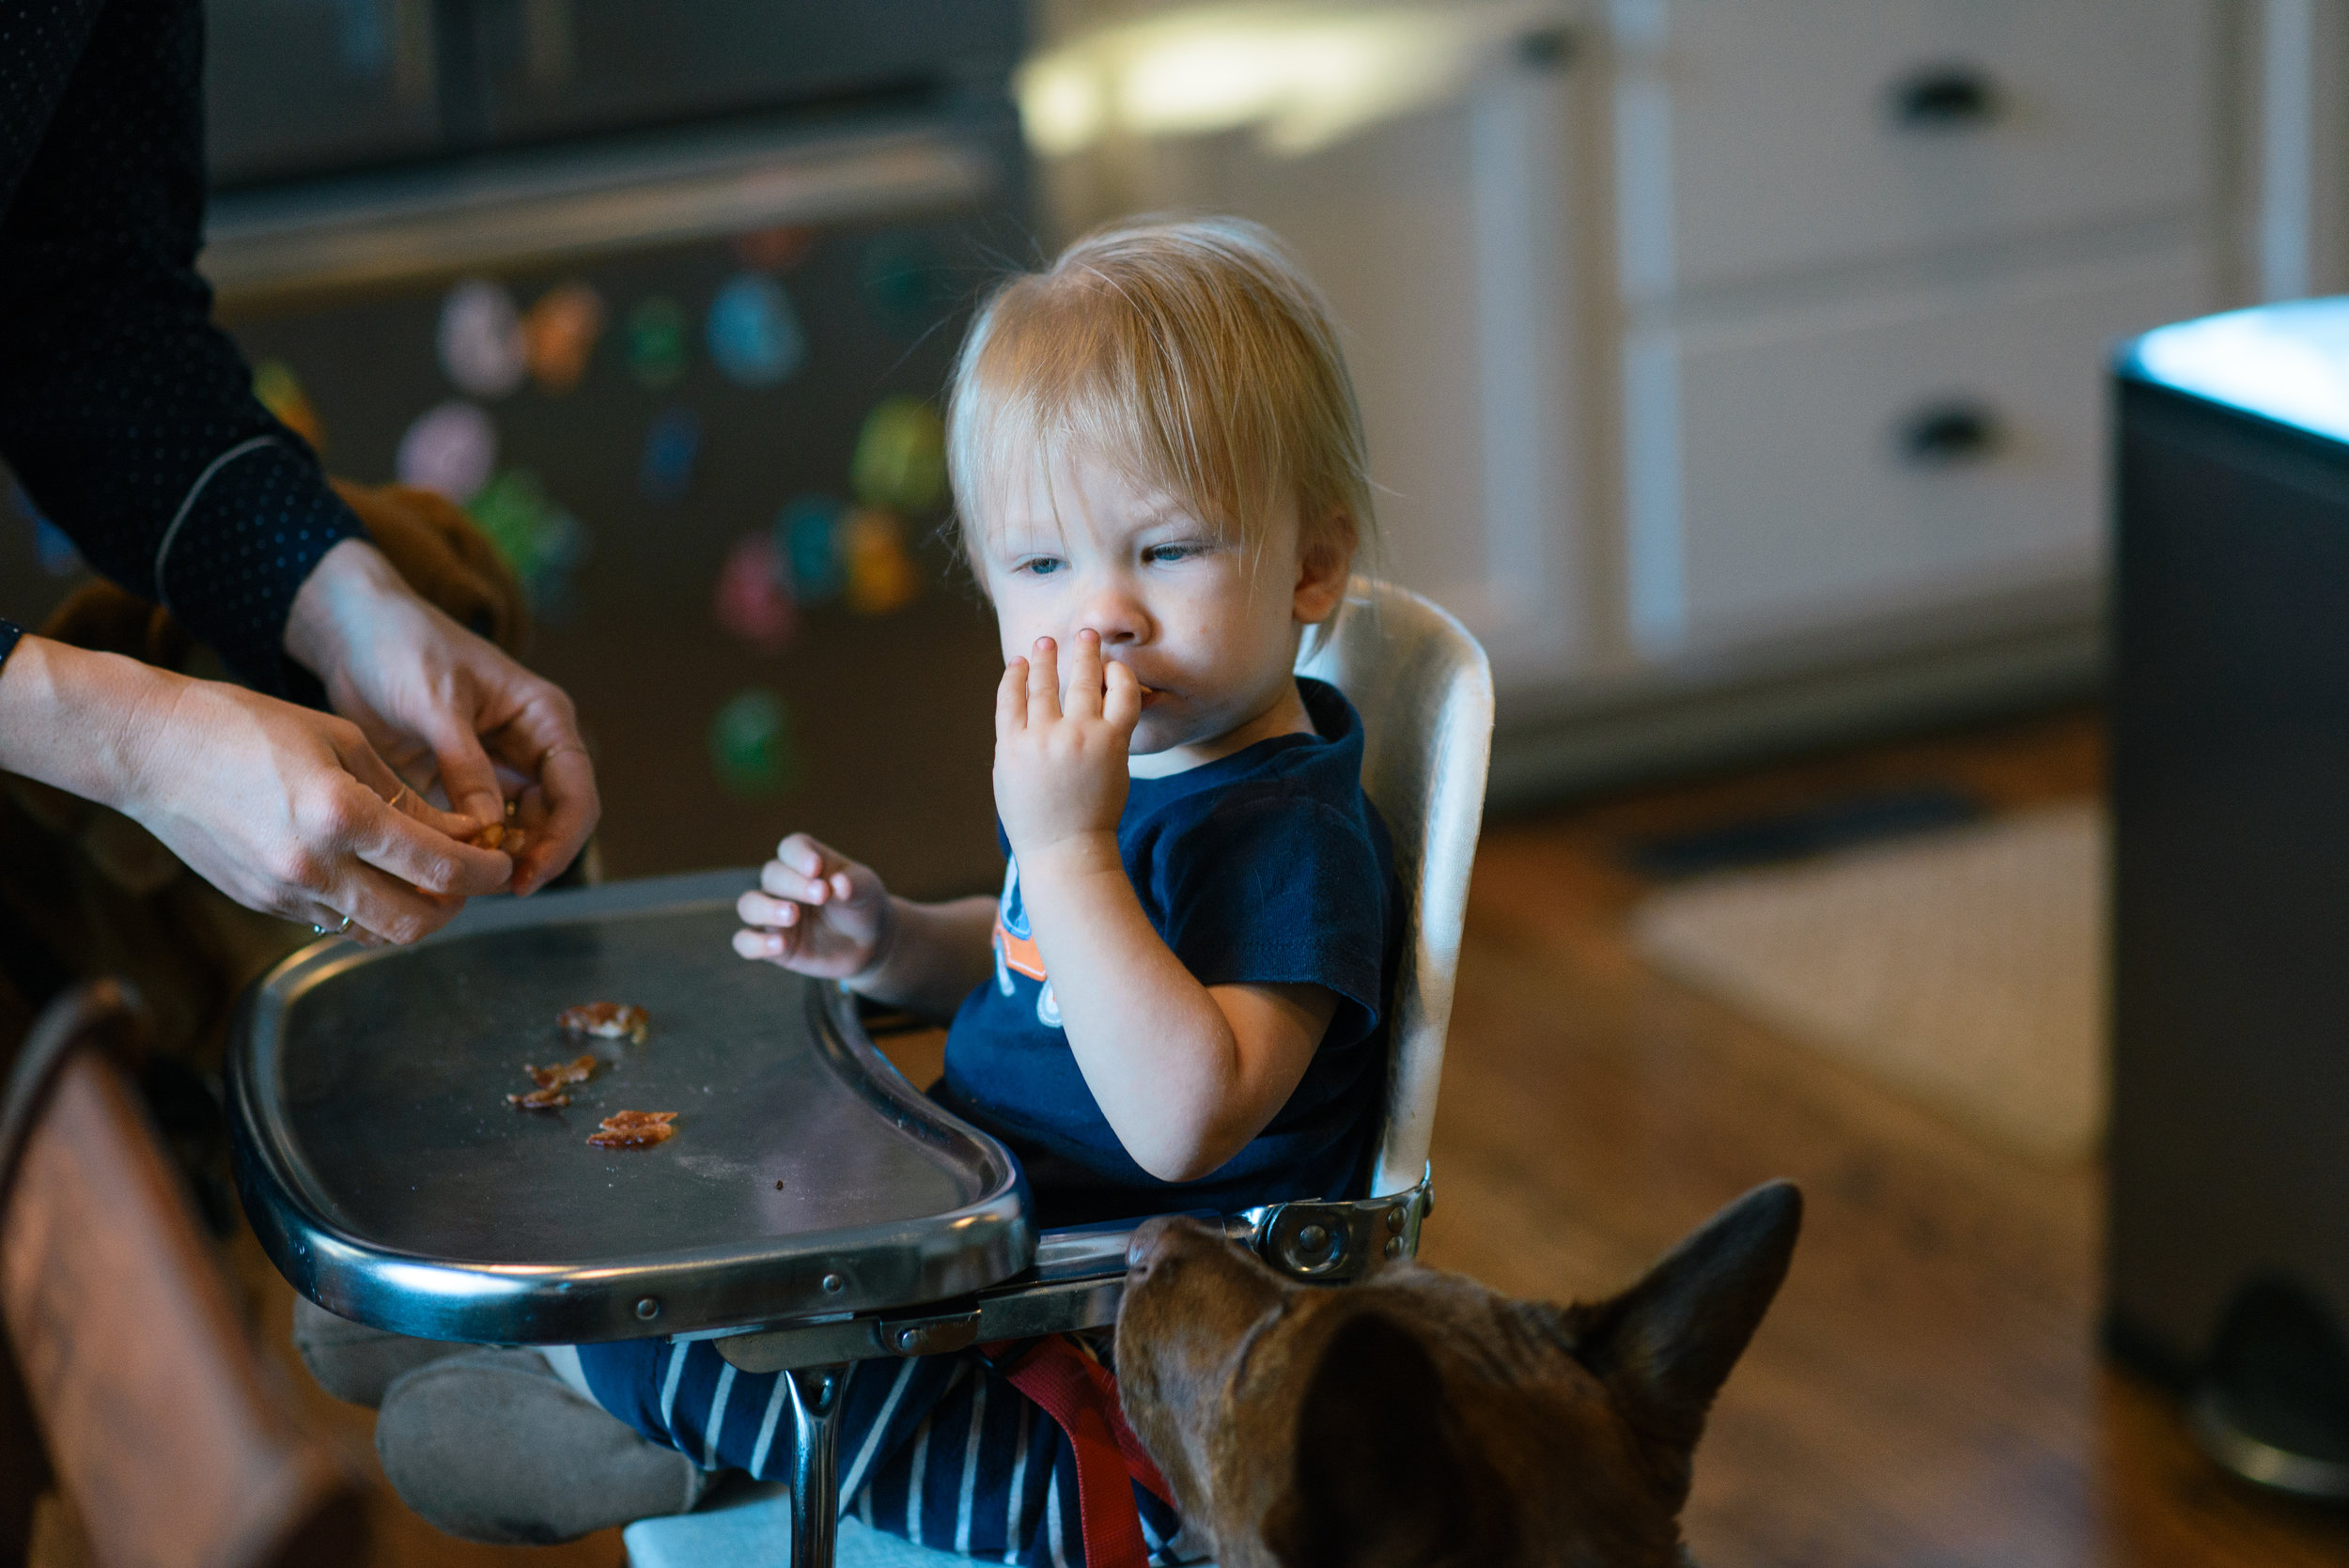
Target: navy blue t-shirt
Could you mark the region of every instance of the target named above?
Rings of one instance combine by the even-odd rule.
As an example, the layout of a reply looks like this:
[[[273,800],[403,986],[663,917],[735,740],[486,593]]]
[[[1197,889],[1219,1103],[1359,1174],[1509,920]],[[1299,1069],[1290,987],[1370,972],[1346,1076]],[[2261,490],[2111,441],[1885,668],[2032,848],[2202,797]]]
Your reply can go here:
[[[1200,1207],[1225,1212],[1289,1198],[1346,1196],[1366,1168],[1384,1088],[1390,996],[1400,948],[1402,903],[1390,836],[1361,785],[1364,741],[1358,713],[1334,687],[1305,677],[1298,685],[1316,734],[1276,737],[1177,775],[1132,781],[1117,833],[1125,867],[1153,928],[1202,985],[1308,983],[1332,990],[1340,1000],[1320,1047],[1294,1094],[1262,1132],[1227,1163],[1198,1181],[1174,1185],[1149,1175],[1128,1154],[1092,1095],[1068,1043],[1020,894],[1016,862],[1007,867],[995,934],[996,976],[966,999],[950,1028],[939,1101],[1004,1141],[1026,1167],[1040,1223],[1053,1227]]]

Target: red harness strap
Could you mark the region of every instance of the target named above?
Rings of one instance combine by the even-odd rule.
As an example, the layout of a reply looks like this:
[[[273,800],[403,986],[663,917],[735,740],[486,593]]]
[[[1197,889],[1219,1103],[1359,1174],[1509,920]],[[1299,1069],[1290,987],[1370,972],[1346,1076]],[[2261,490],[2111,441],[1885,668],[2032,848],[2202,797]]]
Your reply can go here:
[[[1041,1338],[1001,1371],[1010,1383],[1063,1428],[1074,1458],[1079,1484],[1079,1507],[1086,1568],[1147,1568],[1148,1555],[1129,1483],[1137,1483],[1172,1507],[1171,1490],[1124,1419],[1114,1378],[1102,1364],[1064,1335]],[[988,1353],[1008,1347],[990,1344]]]

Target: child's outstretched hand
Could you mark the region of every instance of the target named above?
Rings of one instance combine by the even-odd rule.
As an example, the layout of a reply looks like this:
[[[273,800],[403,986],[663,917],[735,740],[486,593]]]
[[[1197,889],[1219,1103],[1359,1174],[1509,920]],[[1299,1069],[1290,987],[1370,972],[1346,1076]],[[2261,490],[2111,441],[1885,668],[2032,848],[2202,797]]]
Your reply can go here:
[[[1081,630],[1070,654],[1066,699],[1061,698],[1057,647],[1051,638],[1037,638],[1032,660],[1011,660],[999,687],[994,787],[999,815],[1015,854],[1026,871],[1061,846],[1107,837],[1112,865],[1115,864],[1114,833],[1128,793],[1128,749],[1141,713],[1141,688],[1133,673],[1121,663],[1103,660],[1097,633]]]
[[[761,891],[742,893],[737,910],[747,928],[734,934],[734,949],[744,958],[766,959],[801,973],[830,979],[850,979],[872,969],[884,957],[894,932],[894,903],[877,874],[804,834],[795,833],[780,843],[776,858],[761,866]]]

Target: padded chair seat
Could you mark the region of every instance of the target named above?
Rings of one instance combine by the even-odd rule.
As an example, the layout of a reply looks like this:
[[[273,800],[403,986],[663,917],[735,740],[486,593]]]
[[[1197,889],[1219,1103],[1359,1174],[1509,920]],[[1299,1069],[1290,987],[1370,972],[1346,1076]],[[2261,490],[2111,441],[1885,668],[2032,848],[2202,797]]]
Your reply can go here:
[[[789,1568],[792,1524],[788,1486],[770,1483],[748,1486],[695,1513],[637,1521],[622,1532],[630,1568]],[[841,1519],[836,1539],[836,1568],[968,1568],[972,1560],[917,1545],[848,1517]]]
[[[623,1531],[630,1568],[789,1568],[792,1520],[788,1487],[778,1483],[746,1486],[694,1513],[637,1521]],[[970,1568],[972,1559],[915,1545],[846,1516],[838,1524],[835,1568]]]

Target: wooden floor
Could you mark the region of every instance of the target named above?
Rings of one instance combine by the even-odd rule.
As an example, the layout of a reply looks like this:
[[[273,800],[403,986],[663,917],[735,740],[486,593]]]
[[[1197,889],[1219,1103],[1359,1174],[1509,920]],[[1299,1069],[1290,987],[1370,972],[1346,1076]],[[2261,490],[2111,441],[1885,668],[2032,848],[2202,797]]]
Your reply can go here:
[[[1957,783],[2003,806],[2077,797],[2100,787],[2103,749],[2094,715],[2077,712],[1490,824],[1480,853],[1434,1151],[1439,1203],[1426,1234],[1425,1259],[1520,1295],[1563,1298],[1613,1288],[1731,1196],[1775,1175],[1797,1178],[1809,1193],[1808,1226],[1785,1293],[1721,1397],[1699,1461],[1687,1533],[1705,1568],[2094,1565],[2297,1566],[2349,1562],[2349,1520],[2248,1493],[2199,1460],[2162,1396],[2105,1367],[2094,1348],[2101,1189],[2095,1171],[2041,1168],[1984,1145],[1654,974],[1631,954],[1623,919],[1642,890],[1618,855],[1633,836],[1727,821],[1874,786]],[[409,1516],[379,1483],[374,1565],[618,1564],[616,1533],[532,1552],[464,1546]],[[241,1262],[282,1348],[289,1298],[251,1252]],[[365,1455],[370,1415],[328,1401],[294,1368],[294,1377]],[[904,1042],[911,1071],[935,1044]]]

